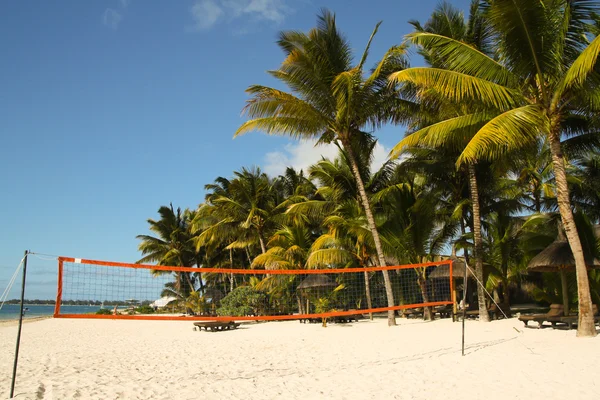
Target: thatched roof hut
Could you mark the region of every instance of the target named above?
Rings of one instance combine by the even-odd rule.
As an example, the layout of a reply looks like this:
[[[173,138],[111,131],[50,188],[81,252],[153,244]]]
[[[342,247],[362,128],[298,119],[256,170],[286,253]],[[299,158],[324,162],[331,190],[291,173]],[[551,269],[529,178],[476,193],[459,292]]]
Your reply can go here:
[[[315,288],[333,287],[337,286],[336,282],[328,276],[324,274],[310,274],[298,285],[297,289],[300,290]]]
[[[547,247],[534,257],[532,258],[527,267],[529,271],[536,272],[558,272],[562,270],[573,270],[575,267],[575,260],[569,244],[562,233],[562,230],[559,230],[559,237]],[[585,255],[585,263],[588,268],[596,268],[600,267],[600,260],[594,258],[587,255]]]
[[[563,231],[562,226],[559,226],[557,239],[537,255],[530,260],[527,269],[533,272],[561,272],[561,279],[563,298],[563,303],[565,315],[568,315],[569,306],[568,297],[568,289],[567,284],[566,271],[571,271],[575,269],[575,261],[572,251]],[[584,255],[586,266],[589,268],[600,268],[600,261],[588,255]]]
[[[451,256],[440,261],[443,261],[447,260],[452,262],[452,275],[453,279],[464,279],[465,273],[466,265],[465,261],[460,258],[456,256]],[[450,273],[449,264],[444,264],[436,267],[433,272],[429,276],[429,278],[448,278]],[[467,277],[472,278],[473,276],[471,271],[467,269]]]

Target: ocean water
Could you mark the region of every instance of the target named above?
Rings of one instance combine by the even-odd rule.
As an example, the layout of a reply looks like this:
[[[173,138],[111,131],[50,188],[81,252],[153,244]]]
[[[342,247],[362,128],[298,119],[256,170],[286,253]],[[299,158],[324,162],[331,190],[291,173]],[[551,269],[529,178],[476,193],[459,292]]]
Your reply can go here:
[[[54,305],[29,305],[25,304],[23,307],[28,309],[25,313],[24,318],[29,318],[54,315]],[[72,314],[85,314],[94,313],[100,309],[100,306],[75,306],[61,305],[61,312]],[[9,304],[5,304],[0,311],[0,320],[18,319],[19,315],[20,305]]]

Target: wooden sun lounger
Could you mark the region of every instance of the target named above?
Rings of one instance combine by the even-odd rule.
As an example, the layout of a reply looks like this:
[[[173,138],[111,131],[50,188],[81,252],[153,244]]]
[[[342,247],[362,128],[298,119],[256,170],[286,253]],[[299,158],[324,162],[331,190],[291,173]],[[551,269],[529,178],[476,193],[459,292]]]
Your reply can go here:
[[[567,325],[568,329],[575,329],[578,325],[578,315],[570,315],[568,316],[562,316],[549,318],[549,323],[550,321],[555,328],[558,323]],[[597,305],[593,303],[594,324],[599,324],[600,322],[599,309]]]
[[[423,308],[416,308],[412,309],[407,309],[403,310],[403,316],[408,319],[412,317],[419,318],[417,317],[422,317],[424,312],[423,313]]]
[[[241,323],[236,323],[232,321],[228,322],[214,321],[201,321],[194,323],[194,331],[197,327],[200,332],[203,328],[207,331],[221,331],[225,330],[236,329]]]
[[[563,305],[559,304],[552,304],[548,313],[544,314],[523,315],[519,317],[519,320],[523,322],[525,326],[528,326],[528,322],[532,321],[538,323],[538,328],[542,328],[544,322],[550,322],[554,326],[558,322],[560,322],[560,318],[564,318],[564,309]]]
[[[331,317],[332,321],[336,323],[348,323],[352,322],[357,321],[360,319],[364,319],[364,316],[361,314],[353,314],[349,315],[344,315]]]

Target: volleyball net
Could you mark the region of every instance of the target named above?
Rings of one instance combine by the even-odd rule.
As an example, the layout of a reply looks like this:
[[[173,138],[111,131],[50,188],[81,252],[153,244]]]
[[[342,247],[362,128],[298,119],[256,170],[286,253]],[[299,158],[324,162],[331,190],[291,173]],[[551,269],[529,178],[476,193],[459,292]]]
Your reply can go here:
[[[64,257],[58,257],[58,283],[54,318],[97,318],[114,319],[227,321],[238,320],[283,320],[340,317],[424,307],[451,307],[455,301],[451,260],[416,264],[359,268],[304,270],[268,270],[176,267],[122,263]],[[389,304],[384,274],[388,275],[394,302]]]

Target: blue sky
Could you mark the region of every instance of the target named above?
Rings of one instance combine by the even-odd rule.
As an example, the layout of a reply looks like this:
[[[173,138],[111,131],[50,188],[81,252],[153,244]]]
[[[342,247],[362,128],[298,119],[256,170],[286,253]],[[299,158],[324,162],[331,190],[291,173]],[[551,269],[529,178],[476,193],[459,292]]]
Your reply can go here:
[[[233,0],[162,1],[120,0],[94,1],[64,0],[50,2],[18,1],[0,3],[0,45],[3,61],[0,65],[0,182],[2,190],[0,213],[0,287],[3,291],[24,250],[59,255],[130,262],[139,258],[135,236],[147,232],[146,219],[155,217],[158,208],[171,202],[176,206],[195,207],[203,200],[205,184],[244,166],[256,165],[275,174],[287,164],[302,167],[319,158],[319,154],[331,155],[331,150],[255,133],[233,140],[231,135],[243,120],[240,112],[247,97],[244,91],[251,84],[277,85],[264,71],[276,68],[283,58],[275,42],[279,30],[307,30],[314,26],[319,9],[325,6],[336,13],[339,26],[360,54],[376,22],[384,21],[371,49],[371,64],[410,31],[409,19],[426,20],[438,0],[403,1]],[[55,262],[31,257],[27,297],[53,297]],[[376,133],[380,140],[379,159],[404,135],[401,127],[387,127]],[[469,0],[450,1],[466,11]]]

